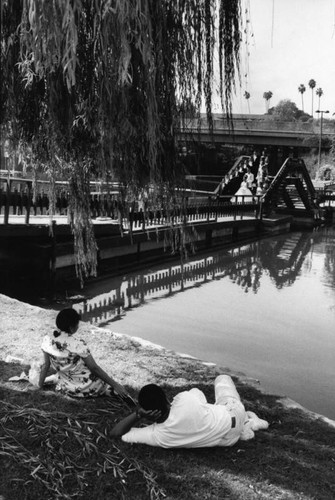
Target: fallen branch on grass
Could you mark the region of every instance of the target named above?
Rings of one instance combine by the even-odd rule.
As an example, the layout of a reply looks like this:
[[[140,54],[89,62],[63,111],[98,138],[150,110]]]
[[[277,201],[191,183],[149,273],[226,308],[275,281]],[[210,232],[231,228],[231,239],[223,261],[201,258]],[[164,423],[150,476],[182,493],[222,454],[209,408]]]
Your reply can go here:
[[[0,455],[6,456],[18,462],[30,475],[25,479],[24,485],[28,485],[34,481],[38,481],[51,494],[52,498],[69,500],[73,498],[81,497],[85,491],[89,490],[93,477],[109,474],[109,487],[113,488],[118,498],[124,498],[131,483],[130,475],[139,474],[151,500],[159,500],[165,495],[156,482],[154,473],[140,462],[125,455],[121,449],[108,439],[107,426],[101,431],[102,414],[97,411],[74,418],[63,412],[50,412],[27,406],[19,406],[0,400]],[[109,414],[120,407],[120,402],[110,402],[111,408]]]

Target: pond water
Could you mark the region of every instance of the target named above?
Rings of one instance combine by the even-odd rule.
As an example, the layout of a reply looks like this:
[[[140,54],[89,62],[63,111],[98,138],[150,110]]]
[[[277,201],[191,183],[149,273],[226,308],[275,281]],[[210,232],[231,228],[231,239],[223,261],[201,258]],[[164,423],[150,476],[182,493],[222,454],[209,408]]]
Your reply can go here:
[[[84,289],[85,300],[75,305],[85,319],[95,324],[108,327],[115,331],[141,337],[170,349],[210,361],[260,380],[261,386],[272,393],[288,396],[309,409],[335,419],[335,227],[327,227],[314,231],[296,232],[267,238],[228,249],[218,250],[194,256],[182,266],[178,262],[165,264],[90,285]]]

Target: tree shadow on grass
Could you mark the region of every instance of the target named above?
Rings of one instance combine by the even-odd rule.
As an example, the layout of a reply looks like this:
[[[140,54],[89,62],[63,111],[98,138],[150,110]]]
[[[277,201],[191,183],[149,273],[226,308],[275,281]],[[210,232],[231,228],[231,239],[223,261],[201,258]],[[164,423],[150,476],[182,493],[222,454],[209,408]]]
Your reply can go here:
[[[98,443],[101,453],[115,446],[120,452],[119,458],[142,464],[146,471],[154,471],[157,475],[157,484],[165,490],[167,500],[212,499],[244,500],[257,498],[286,499],[335,499],[334,473],[335,469],[335,429],[320,420],[313,419],[300,410],[284,408],[277,396],[264,394],[256,388],[236,381],[237,387],[246,408],[255,412],[270,423],[269,430],[257,432],[255,439],[245,442],[239,442],[230,448],[214,448],[174,450],[167,450],[140,445],[129,445],[118,439],[109,439],[109,433],[115,422],[130,412],[125,406],[114,407],[109,398],[77,400],[48,393],[24,392],[24,383],[19,383],[16,387],[7,382],[9,377],[20,373],[22,366],[0,362],[0,400],[7,401],[21,408],[26,407],[41,409],[51,416],[58,413],[62,416],[60,421],[65,423],[68,416],[72,422],[93,421],[92,426],[105,435],[104,439]],[[171,399],[179,392],[196,386],[204,392],[209,402],[214,402],[214,382],[216,371],[205,366],[202,370],[198,363],[183,362],[178,366],[160,373],[168,395]],[[93,469],[81,498],[97,498],[102,499],[119,498],[123,487],[109,470],[97,477],[98,462],[93,451],[91,456],[83,457],[83,462]],[[26,492],[21,498],[42,498],[45,492],[42,485],[33,489],[34,497],[29,495],[30,483],[22,489],[22,482],[12,482],[16,479],[29,482],[30,476],[22,473],[22,468],[12,463],[10,467],[3,468],[8,493],[6,499],[15,498],[15,494]],[[127,490],[125,498],[140,499],[149,498],[146,482],[142,473],[136,471],[126,476]],[[177,383],[172,386],[169,381],[178,376]],[[60,438],[55,434],[53,442],[57,443]],[[76,445],[75,438],[70,447]]]
[[[161,498],[160,489],[154,478],[154,473],[139,460],[127,454],[113,441],[108,438],[109,431],[119,417],[130,411],[119,398],[107,397],[84,399],[73,399],[52,391],[27,391],[28,382],[8,382],[9,377],[20,374],[23,369],[27,373],[28,366],[9,364],[0,361],[0,471],[0,491],[7,500],[48,498],[53,499],[68,499],[72,498],[91,499],[127,498],[134,483],[141,498],[147,498],[149,493],[155,498]]]

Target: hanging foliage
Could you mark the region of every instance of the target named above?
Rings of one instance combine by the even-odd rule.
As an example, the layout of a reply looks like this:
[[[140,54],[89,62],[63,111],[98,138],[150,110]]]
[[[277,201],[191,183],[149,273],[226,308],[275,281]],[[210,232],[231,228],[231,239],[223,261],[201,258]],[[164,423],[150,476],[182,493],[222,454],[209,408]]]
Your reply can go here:
[[[78,263],[84,274],[94,273],[96,260],[90,219],[79,215],[81,210],[86,210],[87,203],[82,196],[88,196],[89,179],[100,178],[119,181],[129,192],[136,193],[144,186],[150,184],[165,191],[175,186],[183,173],[178,162],[176,134],[185,110],[192,109],[198,116],[203,103],[210,123],[211,116],[215,60],[219,62],[220,91],[224,113],[231,114],[231,98],[239,62],[239,51],[241,38],[240,19],[240,0],[55,0],[43,2],[39,0],[2,0],[1,33],[2,100],[1,118],[3,126],[11,126],[11,140],[26,141],[39,163],[49,165],[57,156],[66,167],[62,175],[75,187],[73,194],[78,197],[73,224],[77,249]],[[89,265],[85,255],[93,261]]]

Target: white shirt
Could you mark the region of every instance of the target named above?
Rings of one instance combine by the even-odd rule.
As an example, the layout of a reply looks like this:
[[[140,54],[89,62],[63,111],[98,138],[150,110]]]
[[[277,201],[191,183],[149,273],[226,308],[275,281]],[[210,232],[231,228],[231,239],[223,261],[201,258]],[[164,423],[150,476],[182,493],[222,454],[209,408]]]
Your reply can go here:
[[[252,185],[252,184],[254,180],[254,174],[251,172],[250,171],[247,175],[247,184],[248,186]]]
[[[165,448],[189,448],[223,446],[230,446],[237,442],[240,436],[241,431],[236,428],[232,429],[232,415],[224,405],[216,405],[207,403],[205,395],[198,389],[195,388],[178,394],[173,400],[167,420],[162,423],[155,423],[146,427],[140,428],[132,428],[129,432],[122,436],[123,441],[131,443],[143,443],[152,446],[157,446]]]

